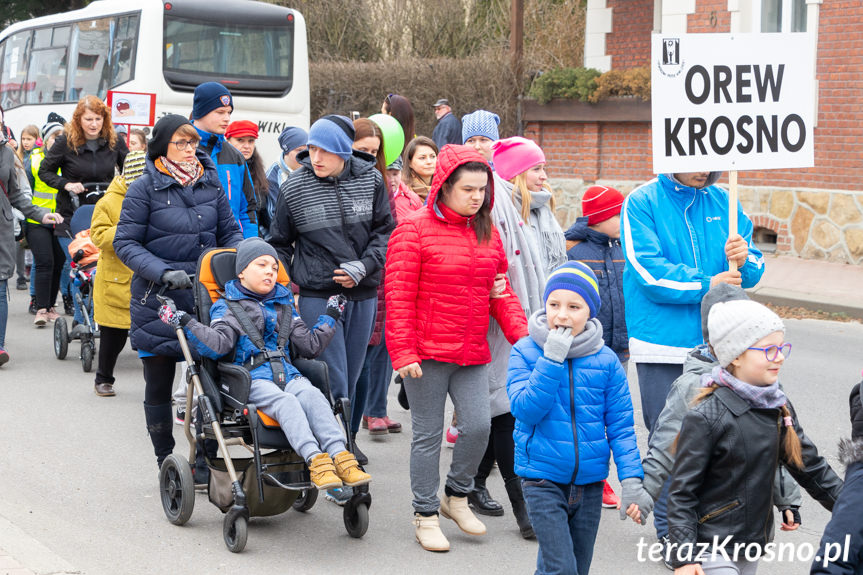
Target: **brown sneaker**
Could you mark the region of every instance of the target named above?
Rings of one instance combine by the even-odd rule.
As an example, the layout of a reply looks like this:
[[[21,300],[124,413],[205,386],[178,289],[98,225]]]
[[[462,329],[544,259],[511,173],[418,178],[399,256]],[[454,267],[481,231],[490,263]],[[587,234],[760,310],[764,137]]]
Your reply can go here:
[[[37,311],[36,316],[34,320],[34,325],[37,327],[44,327],[49,321],[48,317],[48,313],[46,309],[41,309]]]
[[[331,457],[326,453],[320,453],[312,458],[312,461],[308,464],[311,482],[315,485],[318,490],[326,490],[343,486],[342,482],[336,474],[336,467]]]
[[[99,396],[104,397],[108,397],[115,396],[115,392],[111,383],[96,383],[94,387],[95,393]]]
[[[359,464],[354,454],[348,451],[343,451],[335,456],[334,461],[336,474],[346,486],[355,486],[367,484],[371,481],[371,476],[359,468]]]

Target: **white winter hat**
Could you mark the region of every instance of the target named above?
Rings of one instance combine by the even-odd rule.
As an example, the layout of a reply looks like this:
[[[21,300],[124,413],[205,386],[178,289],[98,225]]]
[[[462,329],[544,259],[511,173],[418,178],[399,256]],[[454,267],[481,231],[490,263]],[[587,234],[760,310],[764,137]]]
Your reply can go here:
[[[737,300],[714,304],[711,308],[708,317],[708,329],[709,341],[721,366],[726,367],[761,339],[777,331],[785,332],[784,324],[779,316],[760,303],[749,300]]]

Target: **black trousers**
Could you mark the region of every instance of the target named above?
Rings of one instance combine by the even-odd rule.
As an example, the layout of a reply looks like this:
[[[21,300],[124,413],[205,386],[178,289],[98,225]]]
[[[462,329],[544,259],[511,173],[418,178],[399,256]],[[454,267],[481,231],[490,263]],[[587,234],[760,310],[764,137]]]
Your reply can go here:
[[[481,485],[485,484],[486,479],[490,473],[495,461],[497,461],[499,470],[504,480],[508,480],[516,477],[514,470],[514,444],[513,435],[515,419],[512,413],[508,412],[492,418],[488,445],[485,453],[479,465],[475,481]]]
[[[124,348],[128,337],[128,329],[117,328],[99,325],[100,334],[97,370],[95,380],[95,384],[106,383],[114,384],[115,380],[113,375],[117,360],[119,355]]]
[[[146,357],[142,359],[145,384],[144,400],[145,404],[153,406],[165,404],[170,404],[172,388],[176,370],[177,361],[174,357],[160,356]]]
[[[33,254],[35,271],[34,278],[35,301],[37,309],[48,309],[54,306],[60,286],[60,277],[66,258],[62,248],[52,229],[45,226],[28,223],[26,233],[28,243]]]

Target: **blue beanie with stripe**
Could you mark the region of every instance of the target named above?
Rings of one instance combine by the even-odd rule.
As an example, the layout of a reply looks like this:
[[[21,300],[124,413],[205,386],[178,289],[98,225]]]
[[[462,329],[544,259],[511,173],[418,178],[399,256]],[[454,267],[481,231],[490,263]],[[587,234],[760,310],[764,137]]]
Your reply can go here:
[[[543,299],[545,303],[553,291],[563,289],[576,292],[585,300],[590,310],[590,318],[595,318],[601,306],[601,302],[597,279],[593,271],[584,263],[577,261],[569,261],[551,272],[547,279]]]

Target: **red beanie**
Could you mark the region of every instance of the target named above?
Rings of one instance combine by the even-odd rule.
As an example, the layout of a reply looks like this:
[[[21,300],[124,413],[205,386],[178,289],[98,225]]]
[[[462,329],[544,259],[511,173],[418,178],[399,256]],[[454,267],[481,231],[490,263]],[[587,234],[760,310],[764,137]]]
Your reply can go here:
[[[241,120],[230,123],[225,133],[225,138],[231,138],[252,137],[258,140],[259,134],[258,125],[253,122],[245,120]]]
[[[624,197],[621,192],[613,188],[602,186],[592,186],[587,189],[582,198],[582,207],[583,215],[588,217],[588,225],[594,225],[620,214]]]

